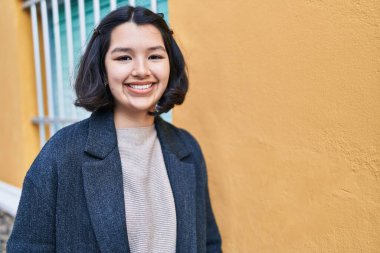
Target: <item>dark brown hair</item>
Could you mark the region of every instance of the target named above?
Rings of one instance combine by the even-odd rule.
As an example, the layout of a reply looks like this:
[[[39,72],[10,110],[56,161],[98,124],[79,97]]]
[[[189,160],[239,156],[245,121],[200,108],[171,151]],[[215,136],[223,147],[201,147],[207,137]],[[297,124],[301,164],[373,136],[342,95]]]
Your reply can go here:
[[[150,114],[155,116],[168,111],[176,105],[182,104],[188,89],[188,80],[184,58],[176,42],[173,37],[173,33],[168,26],[163,18],[163,14],[157,14],[143,7],[137,7],[125,6],[117,9],[105,16],[95,30],[80,61],[74,87],[77,97],[74,105],[82,107],[91,112],[103,109],[112,109],[114,106],[114,99],[108,86],[104,85],[107,78],[105,64],[105,56],[109,48],[111,33],[115,27],[126,22],[133,22],[139,25],[151,24],[157,28],[161,33],[166,50],[168,54],[170,65],[170,72],[168,85],[164,93],[158,102],[155,112]]]

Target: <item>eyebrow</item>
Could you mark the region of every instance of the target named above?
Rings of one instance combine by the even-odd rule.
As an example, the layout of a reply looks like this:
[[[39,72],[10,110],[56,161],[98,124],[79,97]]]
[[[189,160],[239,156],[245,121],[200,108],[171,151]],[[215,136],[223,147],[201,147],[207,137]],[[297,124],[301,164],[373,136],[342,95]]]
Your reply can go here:
[[[134,51],[130,48],[122,47],[116,47],[118,48],[114,48],[111,52],[111,54],[118,52],[130,52]],[[150,51],[161,50],[165,52],[166,52],[166,49],[162,46],[153,46],[155,47],[150,47],[146,50]]]

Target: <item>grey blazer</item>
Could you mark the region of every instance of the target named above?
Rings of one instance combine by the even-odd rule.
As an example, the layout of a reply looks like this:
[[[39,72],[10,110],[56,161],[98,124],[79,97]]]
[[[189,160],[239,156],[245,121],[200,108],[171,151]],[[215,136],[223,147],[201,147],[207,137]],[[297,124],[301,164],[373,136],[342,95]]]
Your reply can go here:
[[[124,203],[121,162],[117,144],[117,140],[112,111],[94,112],[91,117],[61,130],[54,135],[43,148],[33,163],[25,178],[20,202],[12,233],[7,245],[7,252],[113,252],[130,252],[128,243]],[[205,163],[201,150],[195,139],[188,133],[156,117],[155,124],[175,202],[177,221],[177,253],[192,252],[221,252],[221,239],[210,204]]]

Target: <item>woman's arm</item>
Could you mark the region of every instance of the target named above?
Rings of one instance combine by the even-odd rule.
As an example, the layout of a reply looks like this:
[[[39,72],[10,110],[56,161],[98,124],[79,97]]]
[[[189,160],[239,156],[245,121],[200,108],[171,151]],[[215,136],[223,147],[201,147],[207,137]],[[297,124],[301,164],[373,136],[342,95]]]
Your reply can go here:
[[[207,226],[206,231],[207,239],[206,243],[207,253],[218,253],[222,252],[221,243],[221,238],[218,227],[216,223],[211,205],[208,188],[208,183],[205,184],[207,184],[206,189],[206,212]]]
[[[205,191],[203,195],[205,200],[206,222],[206,249],[207,253],[222,253],[222,246],[221,248],[222,240],[220,234],[213,212],[209,194],[207,170],[205,160],[201,149],[198,143],[194,137],[184,129],[181,129],[181,131],[184,136],[185,143],[189,144],[194,153],[196,162],[199,166],[203,184],[204,190]]]
[[[56,187],[54,186],[56,181],[56,176],[47,156],[41,151],[40,155],[38,156],[25,177],[20,201],[14,225],[12,232],[7,244],[7,253],[42,252],[55,252],[55,219]]]

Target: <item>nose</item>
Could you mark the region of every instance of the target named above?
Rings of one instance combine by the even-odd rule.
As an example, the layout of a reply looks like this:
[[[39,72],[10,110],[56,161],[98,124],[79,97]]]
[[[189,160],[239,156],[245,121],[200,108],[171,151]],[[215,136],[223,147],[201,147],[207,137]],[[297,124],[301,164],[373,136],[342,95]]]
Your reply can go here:
[[[145,77],[150,75],[150,71],[146,61],[143,59],[136,59],[134,65],[134,67],[132,71],[132,75],[138,77]]]

